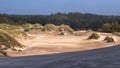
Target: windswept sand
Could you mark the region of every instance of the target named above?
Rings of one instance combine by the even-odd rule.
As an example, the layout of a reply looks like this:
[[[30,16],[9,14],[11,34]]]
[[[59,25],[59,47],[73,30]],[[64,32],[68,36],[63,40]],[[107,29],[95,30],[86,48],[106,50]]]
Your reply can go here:
[[[29,35],[28,33],[29,39],[24,40],[23,43],[26,46],[24,51],[20,52],[13,52],[9,51],[8,54],[9,55],[12,57],[13,55],[13,57],[16,56],[24,56],[37,55],[50,54],[57,53],[68,52],[81,51],[93,49],[99,48],[108,47],[119,44],[120,42],[120,37],[116,36],[111,35],[113,34],[105,33],[99,33],[101,37],[100,39],[96,40],[90,40],[86,39],[90,36],[88,35],[91,35],[91,32],[81,31],[79,31],[74,34],[76,35],[69,35],[65,36],[61,35],[56,35],[49,33],[41,33],[33,34],[29,33]],[[114,38],[116,41],[116,43],[107,43],[104,41],[103,41],[106,36],[110,36],[114,37]]]
[[[25,40],[23,43],[25,44],[26,48],[23,52],[9,52],[7,53],[13,57],[1,57],[0,60],[0,68],[120,68],[120,46],[116,44],[120,44],[120,37],[116,36],[114,36],[111,34],[103,33],[99,33],[101,36],[102,37],[98,40],[87,40],[88,36],[92,33],[90,32],[85,32],[81,31],[83,32],[78,32],[78,34],[73,35],[63,36],[50,34],[46,33],[48,34],[39,33],[41,34],[29,34],[29,39]],[[102,40],[107,36],[113,36],[116,41],[116,43],[107,43],[104,41]],[[35,56],[30,56],[32,55],[37,55]],[[18,57],[15,57],[16,56]],[[24,57],[21,57],[22,56]]]

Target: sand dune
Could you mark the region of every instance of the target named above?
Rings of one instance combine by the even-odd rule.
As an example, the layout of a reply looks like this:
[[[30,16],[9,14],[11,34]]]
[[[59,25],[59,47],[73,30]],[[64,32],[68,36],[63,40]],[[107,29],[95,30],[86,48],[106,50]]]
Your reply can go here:
[[[0,68],[118,68],[120,67],[120,63],[119,58],[120,60],[120,53],[119,55],[120,50],[120,46],[117,44],[120,44],[120,37],[112,35],[113,34],[105,33],[99,33],[101,37],[100,39],[96,40],[87,40],[88,36],[92,33],[83,31],[84,32],[78,32],[78,34],[76,35],[72,35],[64,36],[49,34],[30,34],[30,39],[25,40],[23,43],[26,47],[26,49],[25,50],[21,52],[17,52],[9,51],[8,54],[12,57],[6,57],[0,58]],[[107,43],[104,41],[102,40],[107,36],[113,36],[116,41],[116,43]]]
[[[17,56],[27,56],[36,55],[51,54],[56,53],[69,52],[80,51],[94,49],[99,48],[108,47],[116,45],[120,43],[120,37],[116,36],[111,35],[113,34],[105,33],[99,33],[101,37],[100,39],[96,40],[89,40],[87,39],[92,32],[82,31],[78,32],[77,31],[77,35],[69,35],[65,36],[61,35],[48,34],[47,32],[47,34],[43,33],[33,34],[28,34],[30,37],[31,38],[26,40],[22,43],[26,46],[24,51],[20,52],[15,52],[11,51],[9,53],[9,51],[7,52],[9,56],[10,55],[11,57],[14,56],[12,57]],[[104,41],[103,41],[106,36],[113,36],[115,38],[116,42],[117,43],[107,43]]]

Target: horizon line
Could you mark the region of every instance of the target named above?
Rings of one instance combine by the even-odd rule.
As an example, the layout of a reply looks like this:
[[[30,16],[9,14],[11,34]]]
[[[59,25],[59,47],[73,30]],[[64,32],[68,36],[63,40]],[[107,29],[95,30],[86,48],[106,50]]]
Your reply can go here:
[[[39,14],[41,13],[38,13],[34,14],[36,13],[30,14],[18,13],[0,13],[0,14],[13,15],[46,15],[59,14],[59,13],[64,14],[74,13],[87,14],[97,15],[104,16],[120,16],[120,15],[116,14],[103,14],[95,13],[83,12],[53,12],[55,13],[41,14],[43,13]]]

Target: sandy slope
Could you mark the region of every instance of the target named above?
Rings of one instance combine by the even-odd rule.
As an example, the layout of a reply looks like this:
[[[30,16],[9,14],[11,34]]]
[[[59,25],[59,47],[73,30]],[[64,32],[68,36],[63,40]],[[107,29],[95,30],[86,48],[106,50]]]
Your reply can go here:
[[[83,31],[79,31],[74,35],[63,36],[51,34],[48,33],[44,34],[46,33],[31,34],[32,33],[28,34],[30,37],[30,39],[25,40],[23,44],[26,46],[26,50],[25,50],[22,52],[8,52],[8,55],[13,56],[22,56],[37,55],[47,54],[56,53],[67,52],[80,51],[92,49],[107,47],[112,46],[118,44],[119,44],[120,40],[120,37],[114,36],[108,33],[99,33],[101,36],[102,37],[98,40],[87,40],[88,36],[92,33],[90,32]],[[116,42],[117,43],[107,43],[104,41],[102,40],[107,36],[113,36],[115,38]]]

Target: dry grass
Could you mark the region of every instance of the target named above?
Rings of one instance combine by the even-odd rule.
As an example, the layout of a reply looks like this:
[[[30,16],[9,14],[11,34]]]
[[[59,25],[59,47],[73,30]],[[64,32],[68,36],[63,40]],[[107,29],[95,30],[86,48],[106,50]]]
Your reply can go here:
[[[6,48],[9,48],[14,49],[16,47],[23,48],[24,46],[18,42],[15,38],[10,35],[10,34],[3,30],[0,30],[0,43],[1,45],[5,45]]]

